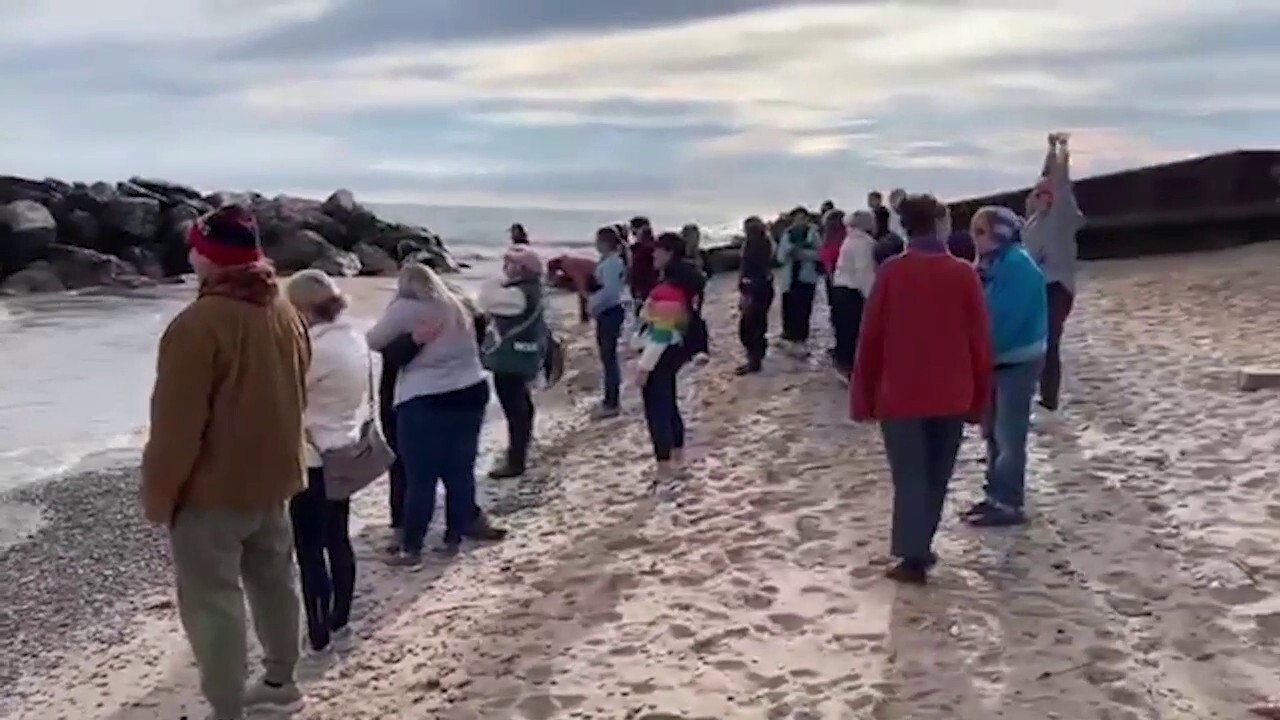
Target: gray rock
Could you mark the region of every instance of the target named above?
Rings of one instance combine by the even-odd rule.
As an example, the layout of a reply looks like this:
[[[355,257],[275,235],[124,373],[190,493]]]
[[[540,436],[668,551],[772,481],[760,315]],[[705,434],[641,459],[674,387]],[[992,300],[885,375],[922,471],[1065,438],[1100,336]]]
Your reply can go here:
[[[157,281],[163,280],[167,274],[160,260],[158,250],[150,247],[136,246],[125,248],[119,258],[136,269],[137,273],[149,279]]]
[[[393,275],[399,271],[399,265],[391,255],[381,248],[366,242],[355,243],[353,251],[359,261],[361,268],[360,274],[368,276]]]
[[[324,202],[322,206],[323,211],[336,218],[352,215],[364,209],[355,200],[353,193],[349,190],[339,189],[334,192]]]
[[[105,231],[123,236],[123,245],[148,243],[153,241],[159,233],[161,218],[161,203],[153,198],[130,196],[120,196],[109,202],[102,218],[102,224]]]
[[[338,277],[353,277],[359,274],[362,269],[361,261],[354,253],[336,249],[333,252],[314,262],[311,267],[322,271],[331,276]]]
[[[0,176],[0,204],[5,204],[20,200],[33,200],[42,204],[51,204],[57,201],[61,194],[63,183],[59,182],[52,184],[46,181],[10,176]]]
[[[6,278],[0,284],[0,295],[14,296],[27,295],[36,293],[57,292],[67,290],[47,260],[37,260]]]
[[[67,289],[77,289],[91,287],[138,287],[148,284],[147,280],[139,275],[137,269],[117,257],[85,248],[56,244],[50,247],[50,263],[57,277]]]
[[[264,249],[267,256],[272,261],[279,272],[289,273],[312,267],[323,261],[330,261],[335,266],[340,266],[341,261],[338,257],[339,250],[327,242],[317,232],[310,230],[299,230],[289,235],[278,239],[274,242],[267,244]]]
[[[0,271],[15,272],[35,260],[45,257],[50,245],[56,241],[57,226],[52,214],[44,205],[32,200],[18,200],[0,207]]]
[[[79,209],[72,209],[61,218],[57,226],[58,243],[104,251],[108,249],[103,247],[99,223],[93,213]]]
[[[158,195],[162,196],[171,201],[188,200],[201,200],[203,196],[200,192],[188,186],[160,179],[143,178],[135,176],[128,181],[133,185],[140,187]]]

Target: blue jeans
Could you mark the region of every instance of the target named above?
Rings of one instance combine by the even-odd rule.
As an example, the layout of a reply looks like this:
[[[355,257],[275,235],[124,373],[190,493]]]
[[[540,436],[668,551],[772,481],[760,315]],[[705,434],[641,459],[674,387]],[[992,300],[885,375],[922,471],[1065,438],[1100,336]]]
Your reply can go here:
[[[621,374],[618,357],[618,345],[625,317],[625,311],[620,304],[600,312],[596,319],[596,337],[600,360],[603,368],[604,388],[604,406],[611,409],[619,407]]]
[[[444,483],[446,495],[446,526],[444,538],[446,543],[458,543],[470,531],[476,515],[474,470],[489,392],[485,384],[484,402],[475,407],[431,404],[432,395],[415,398],[396,406],[398,447],[405,466],[406,482],[403,549],[410,553],[420,553],[435,508],[437,481]]]
[[[1022,511],[1025,501],[1025,485],[1027,461],[1027,441],[1032,401],[1042,372],[1043,357],[1028,362],[1011,365],[997,366],[994,375],[994,396],[983,428],[987,446],[986,495],[989,502],[1004,510]]]
[[[940,522],[949,483],[953,473],[958,452],[963,437],[964,419],[960,417],[937,417],[883,420],[880,424],[894,488],[892,514],[891,553],[905,562],[927,565],[932,561],[932,543]]]

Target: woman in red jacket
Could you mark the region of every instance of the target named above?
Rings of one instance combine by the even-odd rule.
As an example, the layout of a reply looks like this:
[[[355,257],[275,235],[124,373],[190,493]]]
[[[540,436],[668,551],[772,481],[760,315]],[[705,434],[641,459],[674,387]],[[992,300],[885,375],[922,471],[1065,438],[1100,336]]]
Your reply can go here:
[[[888,260],[879,272],[864,315],[851,384],[852,415],[856,421],[879,420],[894,488],[891,552],[901,561],[887,572],[890,579],[922,585],[936,560],[932,548],[966,421],[979,422],[990,396],[992,365],[990,332],[981,283],[973,267],[949,254],[945,240],[937,235],[937,200],[927,195],[909,197],[900,204],[900,217],[908,236],[905,252]]]

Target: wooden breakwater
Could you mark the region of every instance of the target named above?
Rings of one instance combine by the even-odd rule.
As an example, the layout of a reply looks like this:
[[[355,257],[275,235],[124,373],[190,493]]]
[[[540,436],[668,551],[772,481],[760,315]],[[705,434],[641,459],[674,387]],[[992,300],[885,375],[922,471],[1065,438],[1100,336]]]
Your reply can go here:
[[[1280,240],[1280,150],[1245,150],[1202,157],[1078,179],[1073,182],[1077,200],[1087,219],[1078,238],[1081,259],[1118,258],[1224,248],[1268,240]],[[983,205],[1003,205],[1023,214],[1030,187],[949,203],[955,227],[966,227],[973,212]]]

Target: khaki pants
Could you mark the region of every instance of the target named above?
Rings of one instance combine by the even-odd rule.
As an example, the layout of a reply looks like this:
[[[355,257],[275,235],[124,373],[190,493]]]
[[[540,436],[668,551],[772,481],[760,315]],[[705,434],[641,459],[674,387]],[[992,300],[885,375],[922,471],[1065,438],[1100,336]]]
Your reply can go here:
[[[241,717],[247,674],[245,595],[264,656],[265,680],[282,684],[291,683],[299,652],[299,603],[293,580],[291,532],[284,503],[278,507],[254,512],[236,512],[189,509],[180,511],[171,532],[172,553],[176,576],[179,613],[199,669],[202,691],[218,717]]]

